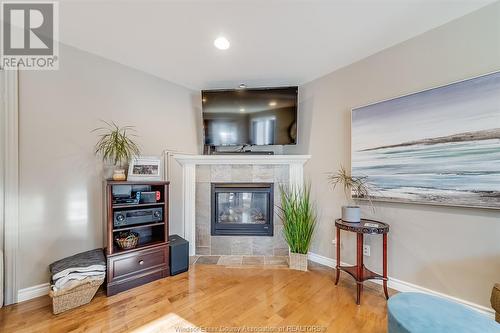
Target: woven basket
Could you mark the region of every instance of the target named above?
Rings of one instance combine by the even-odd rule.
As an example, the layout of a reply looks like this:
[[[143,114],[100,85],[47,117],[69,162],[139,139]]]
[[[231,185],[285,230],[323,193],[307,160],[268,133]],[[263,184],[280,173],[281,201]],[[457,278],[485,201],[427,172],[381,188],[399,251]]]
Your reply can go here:
[[[88,303],[91,301],[100,286],[104,282],[104,278],[99,280],[95,280],[80,286],[74,288],[69,290],[54,291],[50,291],[49,295],[52,297],[53,311],[54,314],[58,314],[67,310],[75,308]]]
[[[115,240],[119,247],[124,250],[131,249],[136,247],[138,243],[139,237],[138,233],[134,232],[127,232],[129,233],[124,233],[115,238]]]
[[[304,271],[307,271],[307,254],[302,254],[289,252],[289,268],[292,269]]]
[[[492,291],[491,298],[491,305],[492,307],[495,311],[495,317],[496,321],[500,323],[500,284],[495,284]]]

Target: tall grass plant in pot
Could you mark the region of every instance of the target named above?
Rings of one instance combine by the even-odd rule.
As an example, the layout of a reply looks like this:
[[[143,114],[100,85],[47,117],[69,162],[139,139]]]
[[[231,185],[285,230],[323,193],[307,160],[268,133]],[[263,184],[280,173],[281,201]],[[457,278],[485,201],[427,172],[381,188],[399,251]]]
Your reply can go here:
[[[365,199],[369,200],[370,204],[373,207],[371,199],[369,183],[367,181],[367,177],[353,177],[341,164],[340,168],[336,172],[329,174],[328,179],[333,186],[334,190],[340,185],[343,189],[348,205],[342,206],[342,220],[353,223],[358,223],[361,219],[361,210],[359,206],[355,204],[353,198]]]
[[[129,126],[119,127],[116,123],[103,121],[105,125],[104,127],[96,128],[92,132],[99,132],[99,139],[95,147],[95,154],[102,157],[104,163],[111,163],[114,167],[112,180],[126,180],[125,169],[126,165],[132,157],[140,155],[140,149],[133,139],[136,135],[132,132],[136,131],[133,126]]]
[[[283,235],[289,246],[289,267],[292,269],[307,271],[307,255],[315,228],[317,219],[314,205],[311,201],[310,192],[310,185],[302,187],[290,187],[280,186],[281,199],[280,216],[283,222]]]

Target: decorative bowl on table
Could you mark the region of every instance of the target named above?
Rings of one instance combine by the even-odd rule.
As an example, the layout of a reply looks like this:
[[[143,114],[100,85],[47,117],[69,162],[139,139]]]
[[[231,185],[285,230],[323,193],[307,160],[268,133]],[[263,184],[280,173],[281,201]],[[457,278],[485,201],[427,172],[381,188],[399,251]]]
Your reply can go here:
[[[137,232],[129,231],[127,232],[120,232],[118,236],[115,237],[115,241],[119,247],[120,249],[125,250],[134,248],[137,246],[139,238],[139,234]]]

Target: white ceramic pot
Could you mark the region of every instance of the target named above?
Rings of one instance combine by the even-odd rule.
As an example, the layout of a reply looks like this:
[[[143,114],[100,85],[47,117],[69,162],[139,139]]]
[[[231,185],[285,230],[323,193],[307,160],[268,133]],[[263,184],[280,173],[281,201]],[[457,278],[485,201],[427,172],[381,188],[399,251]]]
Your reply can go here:
[[[304,271],[307,271],[307,254],[302,254],[289,252],[289,268],[292,269]]]
[[[359,206],[342,206],[342,220],[348,222],[355,223],[359,223],[361,219],[361,211]]]
[[[111,180],[114,172],[115,166],[110,164],[104,164],[102,169],[103,177],[106,180]]]

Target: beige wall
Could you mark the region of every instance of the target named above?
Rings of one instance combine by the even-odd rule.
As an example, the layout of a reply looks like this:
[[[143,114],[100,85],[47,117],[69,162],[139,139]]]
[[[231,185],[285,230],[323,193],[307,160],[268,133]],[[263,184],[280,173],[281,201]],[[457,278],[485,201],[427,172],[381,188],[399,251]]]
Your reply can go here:
[[[319,228],[310,251],[335,259],[334,245],[334,219],[340,215],[340,207],[345,200],[341,191],[333,192],[327,184],[325,173],[334,170],[341,164],[350,166],[350,109],[359,106],[494,71],[500,70],[500,2],[492,5],[337,71],[304,85],[300,92],[300,145],[285,149],[290,153],[312,153],[312,159],[306,166],[306,175],[311,181],[321,216]],[[489,293],[494,282],[500,282],[500,211],[419,205],[379,203],[374,214],[365,208],[366,215],[389,223],[391,227],[389,238],[389,276],[489,307]],[[379,238],[370,236],[366,241],[371,247],[372,254],[366,264],[380,271],[381,242]],[[354,263],[354,245],[352,237],[341,252],[349,254],[341,260]]]
[[[144,155],[159,155],[167,148],[194,153],[198,151],[196,107],[193,102],[198,96],[196,92],[76,49],[61,45],[60,52],[60,71],[26,71],[20,73],[20,186],[21,200],[20,223],[20,258],[18,274],[21,289],[48,281],[48,263],[77,252],[103,246],[102,219],[102,162],[93,156],[93,147],[96,141],[96,134],[89,132],[100,125],[99,119],[113,120],[122,125],[135,125]],[[182,233],[180,205],[181,194],[179,170],[175,170],[172,187],[172,233]]]

